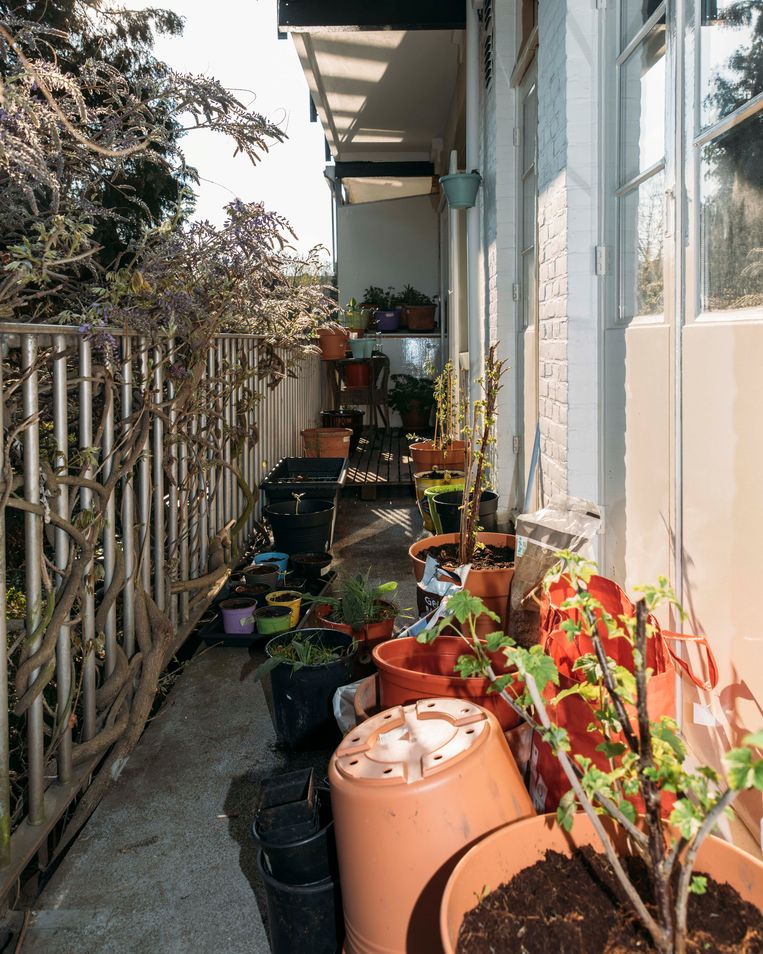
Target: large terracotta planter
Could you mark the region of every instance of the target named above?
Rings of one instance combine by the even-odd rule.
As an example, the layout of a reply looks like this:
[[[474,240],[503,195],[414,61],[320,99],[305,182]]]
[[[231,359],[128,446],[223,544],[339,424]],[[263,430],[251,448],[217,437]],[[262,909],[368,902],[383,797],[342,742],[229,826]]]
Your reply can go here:
[[[319,604],[316,609],[316,617],[320,626],[324,628],[336,630],[353,636],[363,648],[370,648],[391,638],[394,630],[395,617],[376,622],[368,623],[359,630],[355,631],[347,624],[330,620],[331,608],[329,604]]]
[[[468,851],[455,867],[448,880],[441,902],[440,934],[445,954],[454,954],[459,931],[465,914],[476,906],[476,899],[486,890],[490,892],[526,868],[543,859],[547,849],[568,855],[576,848],[591,845],[599,851],[601,846],[590,822],[584,815],[577,816],[571,832],[567,834],[556,824],[554,813],[516,821],[484,838]],[[763,863],[740,849],[716,837],[709,837],[700,848],[697,859],[696,871],[710,874],[716,881],[730,883],[744,899],[760,907],[763,896]],[[620,850],[626,851],[625,839],[620,831],[606,821]]]
[[[381,706],[385,708],[412,703],[420,699],[438,697],[466,699],[483,707],[496,717],[505,732],[520,724],[521,719],[497,693],[489,693],[490,680],[486,678],[463,678],[456,674],[455,666],[459,657],[467,653],[467,646],[461,638],[441,636],[432,645],[420,644],[414,636],[391,640],[375,647],[372,654],[378,670]]]
[[[509,821],[532,814],[531,802],[496,718],[481,708],[464,700],[432,699],[379,712],[347,734],[330,761],[329,776],[346,927],[345,954],[436,954],[440,900],[447,879],[458,858],[482,835]]]
[[[499,569],[471,570],[467,577],[465,587],[468,592],[482,599],[486,606],[500,617],[500,625],[486,617],[479,619],[477,626],[478,635],[482,636],[499,628],[506,629],[508,622],[508,598],[514,571],[513,567]],[[421,552],[433,546],[455,543],[459,540],[458,534],[444,534],[432,536],[416,542],[408,549],[417,583],[422,579],[426,557],[418,556]],[[515,547],[515,536],[508,534],[483,532],[478,535],[478,540],[488,545]]]
[[[465,464],[465,442],[454,440],[446,450],[440,450],[435,448],[432,441],[420,441],[410,444],[410,452],[413,463],[414,472],[427,471],[436,467],[441,469],[446,468],[451,468],[463,471]]]
[[[335,329],[323,328],[318,330],[319,345],[321,350],[321,356],[322,360],[339,360],[345,358],[349,337],[349,332],[345,329],[339,328]]]
[[[409,330],[416,331],[434,330],[435,322],[436,305],[424,305],[414,306],[404,305],[403,310]]]
[[[305,456],[309,458],[345,458],[349,456],[352,433],[351,428],[309,428],[301,431],[305,452]]]

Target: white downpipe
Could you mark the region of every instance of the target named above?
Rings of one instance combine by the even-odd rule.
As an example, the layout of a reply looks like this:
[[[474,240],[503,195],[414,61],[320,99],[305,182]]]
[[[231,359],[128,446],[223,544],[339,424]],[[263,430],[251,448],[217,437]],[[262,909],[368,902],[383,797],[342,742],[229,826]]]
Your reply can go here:
[[[481,254],[479,200],[478,193],[478,203],[467,211],[467,303],[470,394],[472,405],[480,396],[476,382],[482,373],[484,365],[484,332],[480,306],[480,292],[479,279]],[[477,10],[471,0],[466,0],[466,168],[467,172],[477,169],[479,161],[479,127],[480,89],[479,20]]]
[[[449,209],[449,216],[449,358],[455,372],[456,398],[457,405],[460,400],[460,385],[459,356],[462,348],[461,337],[461,249],[459,211],[455,209]],[[455,149],[450,152],[448,173],[458,172],[458,155]]]

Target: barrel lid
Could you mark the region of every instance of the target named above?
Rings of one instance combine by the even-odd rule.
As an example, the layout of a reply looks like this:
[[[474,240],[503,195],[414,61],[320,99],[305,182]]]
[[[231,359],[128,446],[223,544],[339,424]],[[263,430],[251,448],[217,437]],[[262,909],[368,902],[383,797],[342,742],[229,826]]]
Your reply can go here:
[[[393,707],[372,717],[347,734],[335,752],[334,761],[337,771],[347,779],[372,782],[414,782],[440,771],[457,759],[461,758],[487,734],[489,723],[488,713],[475,704],[462,699],[437,698],[418,701],[410,705]]]

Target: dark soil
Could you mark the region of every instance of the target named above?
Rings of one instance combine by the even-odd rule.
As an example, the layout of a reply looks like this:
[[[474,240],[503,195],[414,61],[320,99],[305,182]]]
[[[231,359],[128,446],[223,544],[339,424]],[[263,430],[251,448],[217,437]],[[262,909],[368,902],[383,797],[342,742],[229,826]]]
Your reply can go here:
[[[291,612],[290,608],[285,606],[268,606],[258,611],[258,616],[268,618],[277,618]]]
[[[492,954],[499,951],[516,951],[525,954],[628,954],[635,951],[652,953],[655,949],[628,902],[622,899],[615,875],[603,856],[588,847],[569,856],[549,850],[544,860],[526,869],[488,895],[466,915],[459,934],[456,954]],[[709,877],[706,894],[690,896],[688,954],[761,954],[763,950],[763,914],[727,884],[719,884]],[[628,871],[644,898],[648,898],[645,866],[640,859],[628,859]]]
[[[299,594],[293,592],[289,592],[270,597],[273,603],[283,603],[292,602],[299,597]]]
[[[476,569],[502,569],[509,568],[514,565],[515,553],[513,548],[489,545],[476,552],[471,566]],[[458,559],[458,545],[454,543],[430,547],[419,552],[419,557],[425,560],[430,553],[442,567],[449,569],[455,569],[459,566]]]

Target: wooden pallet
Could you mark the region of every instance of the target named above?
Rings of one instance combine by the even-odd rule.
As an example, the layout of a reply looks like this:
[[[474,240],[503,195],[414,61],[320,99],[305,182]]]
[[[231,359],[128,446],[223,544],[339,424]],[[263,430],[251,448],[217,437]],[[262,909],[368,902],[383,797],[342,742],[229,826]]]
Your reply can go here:
[[[399,428],[393,428],[387,431],[381,428],[365,427],[358,448],[351,454],[348,463],[348,472],[345,488],[360,488],[362,499],[376,499],[379,488],[390,489],[412,488],[412,468],[408,441],[403,430]]]

